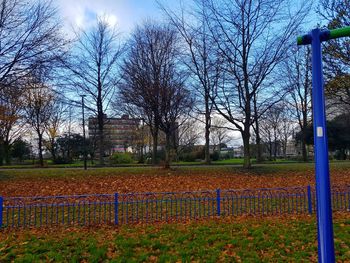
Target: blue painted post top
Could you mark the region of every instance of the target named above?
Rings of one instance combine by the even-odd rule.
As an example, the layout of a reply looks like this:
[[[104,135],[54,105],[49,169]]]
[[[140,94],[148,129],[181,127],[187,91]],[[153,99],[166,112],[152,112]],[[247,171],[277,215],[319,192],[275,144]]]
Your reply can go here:
[[[320,31],[318,35],[319,35],[320,42],[329,41],[327,40],[343,37],[350,36],[350,26],[346,27],[340,28],[339,29],[329,30],[324,30]],[[312,43],[312,33],[301,36],[300,35],[297,39],[297,44],[300,45],[308,45]]]

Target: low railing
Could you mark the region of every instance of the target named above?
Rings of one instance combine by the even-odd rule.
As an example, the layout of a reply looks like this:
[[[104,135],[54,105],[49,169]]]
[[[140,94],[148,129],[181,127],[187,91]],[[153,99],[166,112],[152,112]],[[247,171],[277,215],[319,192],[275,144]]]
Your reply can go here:
[[[60,225],[76,225],[123,224],[169,222],[175,222],[187,220],[223,216],[258,215],[302,214],[315,212],[316,204],[315,192],[313,187],[306,187],[230,190],[217,190],[189,192],[142,193],[86,195],[35,197],[0,197],[0,227],[4,228],[23,227],[34,227]],[[332,202],[333,210],[350,211],[350,186],[338,186],[332,188]]]

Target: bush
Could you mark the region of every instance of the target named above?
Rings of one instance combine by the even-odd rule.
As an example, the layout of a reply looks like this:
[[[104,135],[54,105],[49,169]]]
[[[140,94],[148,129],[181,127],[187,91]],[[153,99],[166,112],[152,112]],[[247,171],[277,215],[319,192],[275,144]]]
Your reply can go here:
[[[212,161],[218,161],[220,158],[220,153],[218,151],[214,151],[210,156]]]
[[[70,164],[74,162],[69,158],[59,156],[54,160],[54,164]]]
[[[127,153],[114,153],[110,158],[110,163],[113,164],[129,164],[133,162],[133,160],[131,154]]]
[[[196,157],[194,153],[183,153],[181,157],[180,158],[182,161],[187,162],[194,162],[196,159]]]
[[[180,154],[179,159],[179,160],[187,162],[193,162],[199,160],[204,160],[205,158],[205,151],[204,147],[197,147],[194,149],[192,148],[186,149]]]
[[[334,156],[335,159],[338,160],[346,160],[346,156],[347,158],[345,151],[343,150],[336,150]]]

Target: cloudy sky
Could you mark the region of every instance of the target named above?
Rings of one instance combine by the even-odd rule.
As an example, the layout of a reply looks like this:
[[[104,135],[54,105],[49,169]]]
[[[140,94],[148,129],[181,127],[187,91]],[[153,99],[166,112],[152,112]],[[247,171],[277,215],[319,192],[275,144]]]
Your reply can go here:
[[[70,31],[74,28],[86,28],[93,24],[96,19],[96,16],[103,16],[108,20],[111,25],[117,25],[118,29],[123,33],[129,33],[135,25],[148,18],[154,19],[156,20],[161,18],[162,14],[158,7],[156,0],[57,0],[53,3],[58,7],[60,14],[63,19],[66,30]],[[175,0],[167,1],[163,0],[162,3],[166,3],[166,6],[174,7],[179,1]]]

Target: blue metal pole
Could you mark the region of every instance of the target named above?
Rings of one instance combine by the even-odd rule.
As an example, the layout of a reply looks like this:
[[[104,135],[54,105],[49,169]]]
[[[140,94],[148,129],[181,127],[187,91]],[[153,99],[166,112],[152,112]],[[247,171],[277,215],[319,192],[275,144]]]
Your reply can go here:
[[[333,230],[330,186],[329,169],[328,150],[328,145],[326,133],[325,101],[324,96],[323,82],[322,65],[322,59],[321,46],[320,31],[318,28],[311,31],[312,41],[312,93],[313,115],[314,137],[314,146],[316,181],[317,211],[318,235],[318,258],[319,262],[326,263],[335,262]]]
[[[312,200],[311,189],[310,185],[307,186],[307,190],[308,206],[308,210],[309,214],[312,214]]]
[[[217,209],[217,216],[220,216],[221,212],[220,205],[221,207],[221,196],[220,191],[221,193],[220,189],[217,189],[216,192]]]
[[[115,221],[115,225],[118,225],[119,223],[119,219],[118,215],[119,213],[119,209],[118,205],[119,207],[118,197],[118,193],[115,193],[114,196],[114,209],[115,219],[114,217]]]
[[[0,229],[2,228],[3,222],[3,197],[0,196]]]

